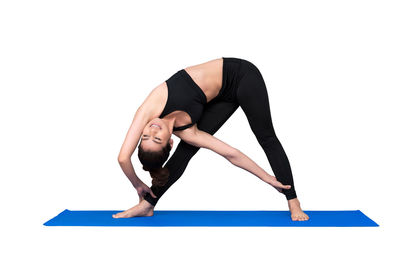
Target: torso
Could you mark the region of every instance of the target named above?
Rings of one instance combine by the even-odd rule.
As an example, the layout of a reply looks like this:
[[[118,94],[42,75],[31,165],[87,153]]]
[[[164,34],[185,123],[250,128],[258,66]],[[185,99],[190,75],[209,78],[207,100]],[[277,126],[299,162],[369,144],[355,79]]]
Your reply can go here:
[[[223,62],[222,57],[217,59],[213,60],[200,64],[191,66],[185,68],[186,71],[191,77],[194,81],[202,90],[205,94],[208,102],[217,96],[222,86]]]
[[[189,75],[205,94],[208,103],[218,95],[222,86],[223,66],[223,58],[219,58],[200,64],[191,66],[184,68]],[[160,116],[167,101],[168,95],[168,87],[165,81],[155,88],[146,99],[144,103],[149,108],[149,112],[151,112],[151,118],[155,118]],[[164,118],[168,118],[175,117],[175,127],[177,127],[191,123],[191,118],[185,111],[177,110],[166,115]]]

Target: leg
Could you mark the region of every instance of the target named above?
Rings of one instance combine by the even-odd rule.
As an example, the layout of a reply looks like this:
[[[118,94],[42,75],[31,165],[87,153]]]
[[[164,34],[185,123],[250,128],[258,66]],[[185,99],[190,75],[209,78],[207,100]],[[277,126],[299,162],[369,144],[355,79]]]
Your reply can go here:
[[[285,185],[291,185],[291,189],[282,189],[286,197],[291,214],[291,219],[295,221],[303,221],[309,219],[308,215],[303,212],[300,206],[300,202],[297,198],[294,186],[290,164],[285,152],[275,133],[272,122],[267,91],[264,81],[260,72],[254,65],[250,65],[251,70],[243,77],[238,88],[237,95],[237,99],[247,118],[251,128],[259,143],[262,147],[270,163],[272,169],[278,181]]]
[[[151,189],[157,197],[155,200],[150,194],[146,194],[144,198],[146,201],[155,206],[160,198],[168,189],[172,185],[180,178],[187,166],[190,160],[197,152],[200,148],[190,145],[182,140],[181,139],[175,151],[165,165],[169,169],[170,174],[168,182],[162,187],[151,186]],[[201,130],[213,135],[228,119],[235,111],[238,107],[238,103],[225,102],[218,99],[214,99],[205,106],[202,116],[196,126]]]
[[[237,92],[237,99],[249,122],[251,129],[255,135],[259,143],[262,147],[267,157],[273,171],[278,181],[285,185],[291,185],[291,189],[282,189],[288,201],[289,200],[297,197],[294,186],[290,164],[286,154],[280,142],[275,133],[272,122],[268,97],[267,90],[261,74],[257,68],[254,65],[249,67],[249,71],[245,74],[240,82]]]

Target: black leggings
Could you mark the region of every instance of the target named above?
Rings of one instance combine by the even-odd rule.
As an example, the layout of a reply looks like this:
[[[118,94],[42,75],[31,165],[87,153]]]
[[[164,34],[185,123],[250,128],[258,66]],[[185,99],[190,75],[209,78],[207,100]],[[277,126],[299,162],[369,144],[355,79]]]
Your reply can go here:
[[[236,110],[240,106],[244,112],[251,128],[267,157],[274,174],[278,181],[285,185],[291,185],[291,189],[283,189],[283,193],[287,200],[292,199],[297,197],[295,191],[291,169],[289,161],[283,148],[275,133],[272,122],[267,92],[266,86],[260,72],[256,66],[247,60],[236,58],[227,58],[223,57],[223,84],[218,96],[206,104],[201,118],[197,123],[197,127],[201,130],[213,135],[230,117]],[[159,187],[151,185],[151,189],[157,198],[153,198],[148,192],[143,198],[154,206],[171,185],[175,183],[181,176],[186,168],[190,160],[197,152],[200,148],[191,145],[181,140],[173,154],[165,164],[170,173],[168,182],[163,186]]]

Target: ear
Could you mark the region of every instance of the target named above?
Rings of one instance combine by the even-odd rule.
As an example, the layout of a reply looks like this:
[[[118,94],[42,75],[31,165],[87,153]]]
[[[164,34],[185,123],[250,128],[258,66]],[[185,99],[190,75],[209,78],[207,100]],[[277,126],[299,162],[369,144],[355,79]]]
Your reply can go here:
[[[169,140],[170,146],[171,144],[171,150],[173,146],[173,141],[172,136]]]

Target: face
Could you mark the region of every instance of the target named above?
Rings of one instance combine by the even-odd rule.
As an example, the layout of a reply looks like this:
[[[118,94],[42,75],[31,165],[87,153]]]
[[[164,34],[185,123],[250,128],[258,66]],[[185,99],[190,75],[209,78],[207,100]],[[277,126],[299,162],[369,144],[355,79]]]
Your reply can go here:
[[[148,124],[144,127],[141,138],[141,144],[143,149],[147,151],[160,151],[164,147],[170,142],[172,147],[173,141],[171,137],[171,132],[167,125],[161,118],[156,118],[148,122]]]

